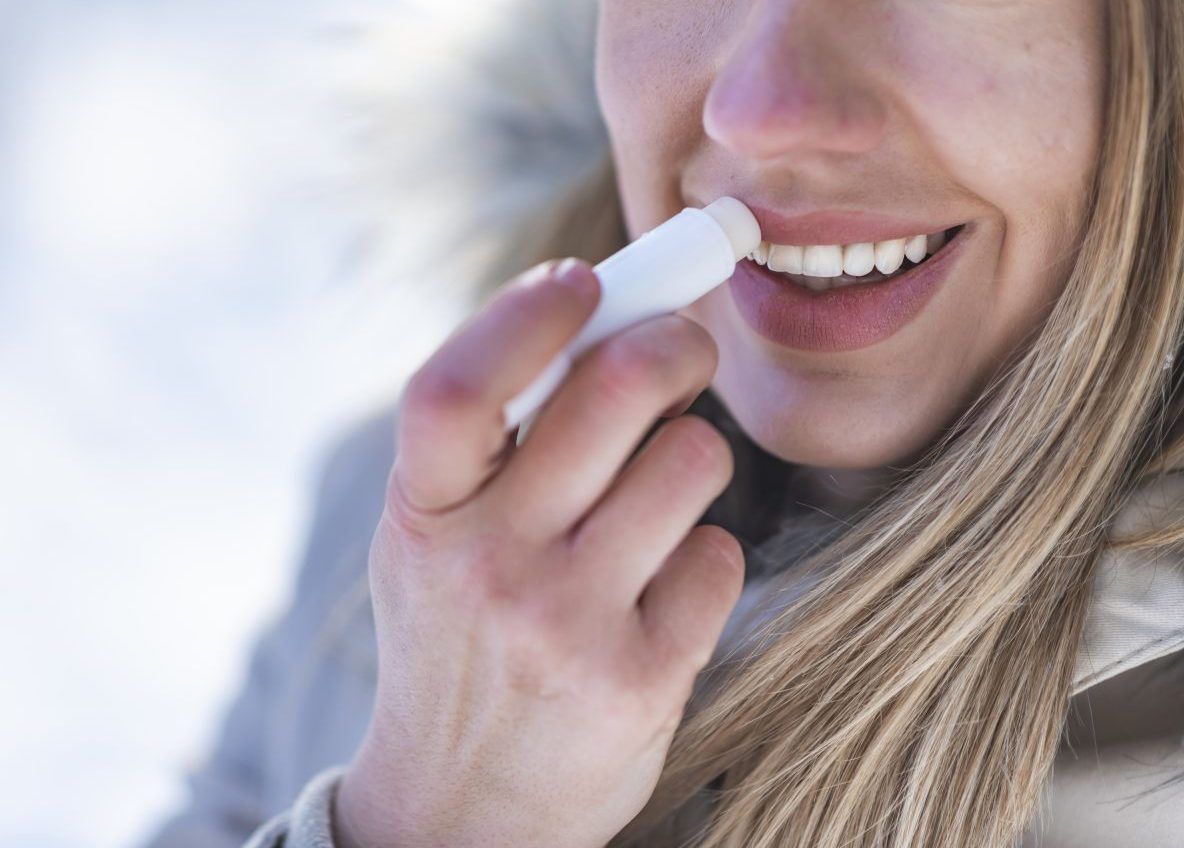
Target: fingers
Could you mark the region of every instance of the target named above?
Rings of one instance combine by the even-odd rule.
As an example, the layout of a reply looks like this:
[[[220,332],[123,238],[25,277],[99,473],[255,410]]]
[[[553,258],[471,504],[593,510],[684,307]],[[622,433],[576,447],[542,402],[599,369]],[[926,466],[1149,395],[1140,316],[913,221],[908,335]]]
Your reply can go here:
[[[499,290],[481,310],[458,327],[408,381],[398,425],[398,450],[392,475],[407,503],[424,512],[445,511],[468,499],[508,456],[514,434],[505,434],[501,406],[529,384],[577,333],[596,308],[600,289],[591,267],[577,259],[540,265]]]
[[[744,577],[744,555],[738,540],[724,529],[714,525],[699,525],[693,530],[666,562],[646,588],[639,603],[643,629],[659,662],[667,664],[683,661],[688,663],[690,672],[698,673],[709,662],[729,617],[742,592]]]
[[[676,315],[665,315],[636,325],[610,338],[578,360],[569,376],[541,412],[527,438],[489,487],[489,496],[515,512],[537,532],[553,535],[568,532],[599,500],[660,414],[680,399],[698,393],[709,384],[719,358],[713,338],[700,325]]]
[[[675,418],[687,412],[701,393],[701,389],[696,389],[691,393],[675,402],[665,409],[659,416],[663,418]]]
[[[670,556],[731,479],[734,467],[731,450],[725,438],[708,422],[692,414],[666,423],[622,472],[618,480],[578,528],[573,540],[573,550],[592,552],[599,572],[588,579],[605,592],[611,592],[613,601],[631,607],[660,566]]]

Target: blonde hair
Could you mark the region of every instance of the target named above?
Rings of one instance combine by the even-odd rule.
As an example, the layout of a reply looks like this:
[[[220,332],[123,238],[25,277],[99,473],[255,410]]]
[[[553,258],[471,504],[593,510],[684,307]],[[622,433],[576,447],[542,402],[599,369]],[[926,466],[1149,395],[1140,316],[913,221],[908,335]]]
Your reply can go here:
[[[672,744],[664,772],[646,808],[611,842],[612,847],[680,845],[679,814],[707,783],[714,787],[715,810],[692,844],[708,847],[968,845],[1000,848],[1014,844],[1039,805],[1063,728],[1095,565],[1106,549],[1180,545],[1184,527],[1175,526],[1138,538],[1112,539],[1112,520],[1136,486],[1184,467],[1181,376],[1179,351],[1184,311],[1184,9],[1158,0],[1116,0],[1108,4],[1109,77],[1104,137],[1076,262],[1044,323],[950,429],[837,537],[807,555],[787,577],[797,581],[803,568],[818,577],[808,590],[758,630],[754,655],[721,672],[710,698],[691,702]],[[533,197],[512,215],[482,217],[493,251],[468,270],[477,296],[540,258],[573,254],[596,260],[625,238],[600,124],[585,116],[590,147],[581,151],[582,167],[558,167],[548,174],[529,161],[495,175],[492,157],[486,185],[500,197]],[[511,20],[519,27],[525,17],[567,40],[552,53],[539,55],[549,36],[468,42],[463,54],[479,66],[494,54],[528,61],[516,81],[526,83],[547,66],[572,68],[570,96],[593,97],[591,56],[592,4],[519,0]],[[516,137],[512,113],[528,105],[536,120],[562,123],[575,113],[548,112],[526,86],[497,91],[501,109],[466,112],[466,131],[448,144],[496,146]],[[739,511],[761,497],[738,468],[732,487]],[[776,558],[777,535],[761,551]]]

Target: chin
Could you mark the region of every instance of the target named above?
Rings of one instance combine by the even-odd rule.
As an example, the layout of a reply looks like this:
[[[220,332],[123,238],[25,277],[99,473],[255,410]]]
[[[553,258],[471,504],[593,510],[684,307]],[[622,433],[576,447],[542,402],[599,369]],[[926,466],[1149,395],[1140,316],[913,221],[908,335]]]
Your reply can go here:
[[[711,388],[748,437],[764,451],[790,463],[836,469],[868,470],[907,465],[925,448],[931,437],[890,413],[886,414],[882,404],[869,403],[867,398],[852,398],[849,394],[856,391],[851,383],[830,387],[816,385],[784,374],[777,380],[749,374],[738,378],[729,372],[722,358]]]
[[[754,349],[742,333],[734,332],[725,320],[717,324],[702,302],[682,313],[710,331],[719,349],[718,366],[710,388],[746,435],[765,452],[792,464],[822,468],[867,471],[904,467],[917,460],[940,434],[941,422],[953,410],[941,408],[939,384],[928,371],[922,383],[866,373],[853,361],[808,364],[799,358]]]

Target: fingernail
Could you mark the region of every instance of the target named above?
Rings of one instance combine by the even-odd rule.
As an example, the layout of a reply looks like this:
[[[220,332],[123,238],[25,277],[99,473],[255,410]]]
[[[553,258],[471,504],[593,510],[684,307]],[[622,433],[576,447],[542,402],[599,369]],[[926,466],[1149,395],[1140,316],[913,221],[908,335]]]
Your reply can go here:
[[[598,281],[595,275],[587,265],[573,258],[566,258],[555,269],[554,277],[557,283],[586,295],[596,290],[598,286]]]

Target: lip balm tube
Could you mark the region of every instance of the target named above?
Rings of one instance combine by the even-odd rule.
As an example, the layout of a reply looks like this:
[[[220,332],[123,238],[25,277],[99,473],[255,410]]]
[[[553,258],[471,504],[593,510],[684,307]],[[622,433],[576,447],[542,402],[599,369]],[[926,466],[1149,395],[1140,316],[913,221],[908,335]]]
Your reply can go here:
[[[529,385],[502,407],[506,432],[521,424],[516,442],[521,443],[535,415],[566,377],[576,359],[591,346],[636,323],[686,307],[732,277],[737,263],[757,248],[761,240],[759,224],[749,209],[741,201],[725,196],[703,209],[687,208],[594,267],[602,289],[599,304],[579,332]]]

